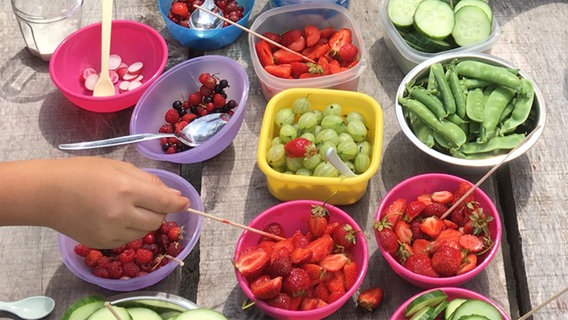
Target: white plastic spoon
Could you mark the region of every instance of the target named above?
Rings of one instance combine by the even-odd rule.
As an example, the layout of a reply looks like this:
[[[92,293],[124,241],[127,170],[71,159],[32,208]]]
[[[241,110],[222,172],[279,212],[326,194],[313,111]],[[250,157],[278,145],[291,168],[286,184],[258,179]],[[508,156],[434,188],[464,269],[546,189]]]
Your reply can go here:
[[[114,85],[109,75],[110,42],[111,36],[113,0],[102,0],[102,12],[101,35],[101,68],[99,77],[93,91],[93,96],[100,97],[115,95],[115,90]]]
[[[333,148],[329,148],[326,152],[326,157],[327,161],[335,167],[340,173],[346,177],[352,177],[356,176],[351,170],[340,158],[336,152],[337,151]]]
[[[55,307],[55,303],[53,299],[49,297],[45,296],[33,296],[18,301],[10,302],[0,302],[0,310],[9,312],[23,319],[30,320],[41,319],[45,317],[51,313]]]

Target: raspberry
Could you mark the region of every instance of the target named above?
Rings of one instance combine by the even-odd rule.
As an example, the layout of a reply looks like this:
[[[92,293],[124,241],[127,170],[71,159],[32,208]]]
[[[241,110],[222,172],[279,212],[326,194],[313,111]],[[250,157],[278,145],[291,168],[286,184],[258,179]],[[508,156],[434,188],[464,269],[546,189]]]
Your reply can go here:
[[[141,248],[149,251],[154,255],[156,255],[160,253],[160,249],[157,244],[146,244]]]
[[[173,125],[169,124],[165,124],[161,126],[159,130],[159,133],[172,133],[174,132],[174,128]]]
[[[155,243],[156,239],[156,232],[154,231],[149,231],[143,238],[143,243],[148,244],[150,244]]]
[[[126,245],[122,245],[116,248],[111,249],[112,252],[116,254],[119,254],[127,248]]]
[[[219,108],[223,107],[226,103],[226,99],[220,94],[218,93],[213,96],[213,103],[215,106],[215,107]]]
[[[187,113],[182,117],[182,121],[185,121],[189,123],[198,117],[196,116],[198,115],[196,115],[192,113]]]
[[[201,94],[199,91],[197,91],[193,93],[188,97],[188,101],[191,106],[195,106],[200,104],[202,101],[203,96]]]
[[[130,263],[125,263],[122,268],[123,268],[123,275],[132,278],[137,277],[140,271],[140,268],[136,263],[132,262],[128,262]]]
[[[120,254],[118,258],[119,258],[120,262],[124,264],[134,261],[135,257],[135,251],[132,249],[127,249]]]
[[[99,258],[96,264],[96,268],[97,267],[107,268],[110,264],[111,262],[111,258],[103,255],[101,258]]]
[[[167,234],[169,239],[172,241],[177,241],[183,238],[182,236],[183,234],[183,229],[180,227],[173,227],[173,228],[169,230],[168,234]]]
[[[160,234],[156,242],[156,244],[164,248],[167,248],[171,242],[171,241],[167,234]]]
[[[136,250],[142,247],[142,243],[143,243],[142,239],[136,239],[138,240],[134,240],[128,243],[126,246],[129,249]]]
[[[98,266],[93,269],[92,274],[98,277],[108,279],[106,278],[110,278],[110,276],[108,271],[106,268],[100,267],[99,268]]]
[[[123,276],[122,263],[119,261],[112,261],[107,268],[110,278],[115,279],[119,279]]]
[[[135,260],[138,264],[143,265],[151,261],[153,257],[153,255],[152,251],[145,249],[138,249],[135,254]]]
[[[173,257],[175,257],[179,255],[183,249],[184,248],[182,244],[178,241],[174,241],[169,244],[166,251],[167,254]]]
[[[171,6],[170,11],[172,14],[180,17],[183,19],[188,19],[189,17],[189,10],[187,6],[184,2],[174,1]]]
[[[179,112],[173,109],[168,109],[168,110],[165,115],[165,121],[170,124],[175,125],[179,119]]]
[[[96,266],[97,262],[103,255],[101,251],[97,250],[91,250],[87,255],[84,260],[86,265],[92,268]]]
[[[74,252],[78,255],[82,257],[86,257],[91,250],[90,248],[82,244],[77,244],[74,248]]]

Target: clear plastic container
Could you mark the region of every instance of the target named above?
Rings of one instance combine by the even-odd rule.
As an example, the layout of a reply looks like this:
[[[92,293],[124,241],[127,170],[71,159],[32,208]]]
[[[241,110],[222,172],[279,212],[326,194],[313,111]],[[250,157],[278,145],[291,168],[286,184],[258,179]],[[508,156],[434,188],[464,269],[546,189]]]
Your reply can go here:
[[[497,40],[500,31],[499,26],[495,18],[493,18],[491,35],[484,41],[477,44],[465,47],[460,47],[436,53],[421,52],[409,46],[402,37],[394,25],[390,20],[388,16],[387,8],[389,0],[382,0],[379,10],[379,14],[385,30],[386,35],[384,38],[387,48],[397,63],[400,69],[406,74],[413,68],[420,63],[432,57],[446,53],[482,52],[489,52]]]
[[[348,8],[349,6],[349,0],[271,0],[271,5],[273,8],[278,7],[289,5],[309,3],[334,3],[343,7]]]
[[[255,44],[260,40],[251,33],[248,38],[251,60],[264,97],[268,101],[272,96],[285,89],[297,87],[306,88],[326,88],[356,91],[358,87],[359,77],[366,67],[367,53],[360,29],[349,10],[337,5],[328,3],[315,3],[309,4],[291,5],[267,10],[256,18],[250,28],[254,32],[261,34],[268,31],[274,32],[279,34],[294,28],[302,28],[306,25],[311,24],[321,29],[330,26],[337,30],[348,27],[352,32],[352,43],[359,48],[360,58],[359,63],[348,70],[335,74],[312,78],[300,79],[286,79],[277,77],[268,73],[261,64],[255,49]]]

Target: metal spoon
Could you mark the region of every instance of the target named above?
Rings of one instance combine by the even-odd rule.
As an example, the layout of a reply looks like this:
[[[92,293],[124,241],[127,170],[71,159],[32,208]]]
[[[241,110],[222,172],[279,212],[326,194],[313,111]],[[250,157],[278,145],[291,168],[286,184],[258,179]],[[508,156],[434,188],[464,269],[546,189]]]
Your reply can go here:
[[[115,90],[114,85],[109,75],[110,40],[111,39],[112,17],[112,12],[113,0],[103,0],[102,5],[101,39],[101,70],[98,81],[95,85],[93,92],[93,96],[98,97],[107,96],[111,96],[115,94]]]
[[[222,28],[224,21],[215,16],[201,10],[195,9],[190,16],[189,21],[190,28],[200,30],[217,29]],[[214,4],[214,0],[205,0],[201,6],[202,7],[211,11],[215,13],[222,13],[220,8]]]
[[[329,148],[326,152],[326,160],[336,168],[340,173],[346,177],[352,177],[356,176],[351,170],[340,158],[336,152],[337,151],[333,148]]]
[[[33,296],[18,301],[10,302],[0,302],[0,310],[9,312],[23,319],[32,320],[44,318],[52,312],[54,308],[55,304],[54,300],[52,298],[45,296]]]
[[[181,131],[180,136],[173,133],[147,133],[135,134],[107,139],[84,142],[61,144],[57,147],[62,150],[77,150],[90,149],[120,145],[156,139],[173,137],[177,138],[183,143],[191,147],[195,147],[203,143],[218,132],[230,119],[230,115],[225,113],[213,113],[196,119],[189,124]]]

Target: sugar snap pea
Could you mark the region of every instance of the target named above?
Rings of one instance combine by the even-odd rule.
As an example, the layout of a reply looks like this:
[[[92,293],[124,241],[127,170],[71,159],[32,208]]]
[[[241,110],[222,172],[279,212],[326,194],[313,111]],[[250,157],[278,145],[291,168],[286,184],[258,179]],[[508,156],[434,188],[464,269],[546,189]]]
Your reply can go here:
[[[430,66],[430,71],[433,72],[437,87],[441,96],[441,99],[448,114],[455,113],[456,111],[456,106],[454,98],[448,82],[446,78],[445,79],[445,74],[444,69],[441,63],[435,63]]]
[[[463,60],[456,64],[456,71],[461,75],[486,81],[510,88],[516,91],[521,91],[521,79],[514,73],[510,72],[508,68],[497,66],[474,60]]]
[[[482,88],[487,86],[491,83],[490,82],[482,80],[464,77],[460,79],[460,84],[464,90],[468,90],[478,88]]]
[[[429,108],[440,120],[444,118],[448,115],[441,100],[439,98],[423,87],[419,86],[413,86],[408,89],[409,96],[421,102]]]
[[[469,90],[467,94],[466,103],[466,113],[468,118],[474,121],[479,122],[483,122],[484,120],[483,112],[484,108],[484,99],[483,92],[481,88],[474,88],[476,89]]]
[[[458,147],[465,143],[467,139],[465,132],[457,125],[449,121],[440,121],[433,112],[430,111],[424,104],[417,100],[409,98],[398,97],[398,100],[402,106],[406,108],[422,120],[435,131],[436,131],[443,135],[453,146]]]
[[[501,114],[499,119],[498,123],[501,124],[510,116],[514,108],[516,97],[514,97],[507,105]]]
[[[419,118],[415,114],[411,113],[409,114],[410,124],[413,131],[418,139],[430,148],[434,147],[435,143],[433,133],[433,129],[427,125]]]
[[[455,69],[454,65],[450,65],[448,68],[448,80],[449,86],[453,96],[455,102],[456,110],[457,115],[462,118],[465,118],[466,114],[466,109],[464,92],[460,83],[457,71]]]
[[[500,116],[505,108],[516,92],[505,86],[499,86],[490,93],[484,108],[484,120],[481,129],[481,135],[478,139],[478,143],[484,143],[494,136]]]
[[[524,90],[524,94],[517,95],[517,97],[514,104],[514,108],[512,112],[510,117],[501,124],[500,130],[500,134],[503,135],[513,132],[517,127],[526,121],[531,111],[534,99],[534,88],[531,81],[525,78],[521,79],[523,86]]]
[[[458,150],[459,151],[465,154],[475,154],[484,153],[501,150],[510,150],[516,147],[520,143],[524,140],[525,136],[524,134],[512,134],[505,136],[496,136],[490,139],[485,143],[469,142],[462,145]]]

